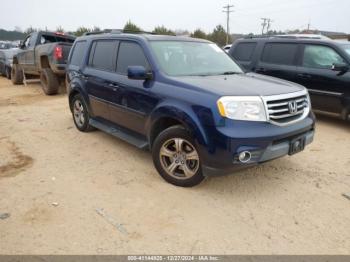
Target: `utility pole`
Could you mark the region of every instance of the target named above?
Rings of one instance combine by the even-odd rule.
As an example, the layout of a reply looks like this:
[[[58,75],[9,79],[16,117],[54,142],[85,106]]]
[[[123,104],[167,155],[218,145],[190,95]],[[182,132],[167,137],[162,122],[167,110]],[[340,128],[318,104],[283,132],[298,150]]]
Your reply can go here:
[[[264,35],[265,27],[267,26],[267,22],[268,18],[261,18],[262,22],[263,21],[261,25],[262,25],[262,35]]]
[[[230,28],[230,13],[231,13],[234,11],[230,9],[234,7],[234,5],[229,5],[228,3],[226,7],[225,5],[223,8],[224,9],[223,12],[226,13],[227,19],[226,38],[226,46],[229,42]]]
[[[267,22],[267,33],[270,31],[271,25],[273,21],[274,20],[268,19]]]
[[[272,24],[273,20],[269,18],[261,18],[262,22],[263,21],[261,25],[262,25],[262,35],[264,35],[265,28],[267,28],[267,30],[266,30],[268,33],[271,27],[271,22]]]

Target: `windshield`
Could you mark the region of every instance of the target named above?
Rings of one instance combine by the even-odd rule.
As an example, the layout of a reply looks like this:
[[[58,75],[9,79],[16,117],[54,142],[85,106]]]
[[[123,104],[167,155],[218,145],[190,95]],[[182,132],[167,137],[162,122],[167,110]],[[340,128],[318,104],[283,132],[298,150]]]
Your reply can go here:
[[[345,44],[341,46],[343,47],[342,48],[346,51],[349,56],[350,56],[350,44]]]
[[[226,74],[230,74],[243,73],[239,66],[221,49],[217,45],[210,43],[175,41],[151,41],[151,46],[154,52],[162,70],[168,75],[173,76],[191,76],[195,75],[202,76]]]

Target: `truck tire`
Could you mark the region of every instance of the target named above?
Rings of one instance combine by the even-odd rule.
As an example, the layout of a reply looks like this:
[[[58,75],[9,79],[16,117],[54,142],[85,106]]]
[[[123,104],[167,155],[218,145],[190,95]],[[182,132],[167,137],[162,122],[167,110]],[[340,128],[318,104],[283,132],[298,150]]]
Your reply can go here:
[[[10,80],[11,80],[11,68],[10,67],[6,67],[5,70],[6,78]]]
[[[59,82],[57,77],[50,68],[46,68],[42,69],[40,76],[41,83],[43,90],[46,95],[54,95],[58,93],[59,89]]]
[[[186,130],[185,128],[180,125],[176,125],[168,128],[161,132],[155,140],[152,147],[152,155],[154,164],[157,170],[164,180],[176,186],[187,187],[192,187],[198,185],[203,181],[204,177],[201,170],[201,163],[199,154],[193,139]]]
[[[13,64],[11,71],[11,80],[14,85],[24,84],[23,83],[23,72],[19,65],[17,64]]]

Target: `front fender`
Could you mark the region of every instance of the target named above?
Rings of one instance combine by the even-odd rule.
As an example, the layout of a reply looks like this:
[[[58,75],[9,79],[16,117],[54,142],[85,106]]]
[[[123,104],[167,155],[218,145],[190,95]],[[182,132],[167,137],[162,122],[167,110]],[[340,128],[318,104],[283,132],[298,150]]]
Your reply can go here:
[[[90,104],[89,97],[87,91],[83,88],[84,84],[83,80],[80,79],[76,77],[72,77],[72,76],[70,73],[68,76],[70,80],[69,84],[68,85],[68,96],[70,108],[72,110],[71,104],[71,100],[74,95],[78,93],[83,97],[85,101],[88,108],[89,113],[91,113],[92,112]]]
[[[209,144],[209,139],[202,125],[201,120],[190,106],[184,103],[179,102],[175,101],[168,101],[160,104],[152,112],[146,122],[146,130],[148,130],[148,137],[150,142],[152,130],[157,122],[164,118],[171,118],[180,122],[191,134],[195,140],[199,145],[204,145],[204,146]]]

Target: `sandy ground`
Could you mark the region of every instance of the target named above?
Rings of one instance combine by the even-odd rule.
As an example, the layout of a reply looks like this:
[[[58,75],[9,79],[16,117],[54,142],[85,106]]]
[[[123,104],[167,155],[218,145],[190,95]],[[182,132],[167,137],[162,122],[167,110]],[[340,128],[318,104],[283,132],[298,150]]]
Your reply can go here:
[[[174,187],[164,182],[153,167],[150,153],[139,150],[117,139],[98,131],[87,134],[78,132],[74,126],[67,105],[67,97],[63,94],[49,98],[43,94],[39,85],[14,86],[6,79],[0,77],[0,213],[10,213],[10,217],[0,220],[0,254],[214,254],[350,254],[350,201],[341,195],[350,192],[350,124],[329,117],[319,116],[315,142],[302,153],[291,157],[286,157],[230,176],[208,179],[198,187],[189,189]]]

